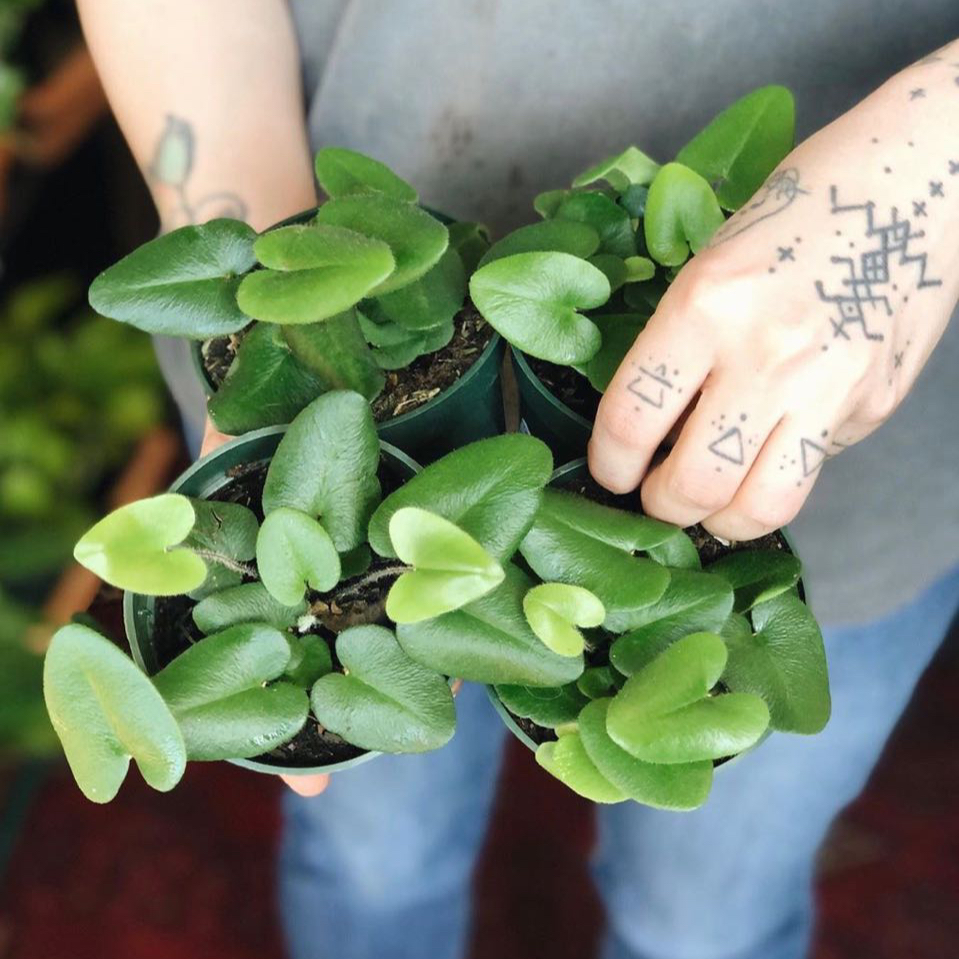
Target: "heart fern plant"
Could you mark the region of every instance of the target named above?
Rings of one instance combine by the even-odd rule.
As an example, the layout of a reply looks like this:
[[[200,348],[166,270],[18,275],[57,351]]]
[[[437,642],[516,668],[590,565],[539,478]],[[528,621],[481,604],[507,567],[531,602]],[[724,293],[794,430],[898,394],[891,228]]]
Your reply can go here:
[[[450,345],[455,336],[474,338],[463,348],[468,356],[478,357],[493,333],[465,302],[468,273],[488,244],[479,224],[447,223],[418,206],[415,190],[380,162],[353,151],[331,147],[318,152],[314,168],[329,201],[260,234],[240,220],[222,219],[182,227],[148,242],[97,277],[90,289],[90,304],[100,313],[151,333],[199,340],[208,383],[217,386],[209,402],[209,414],[218,429],[230,435],[289,421],[312,400],[331,389],[349,389],[374,402],[393,373]],[[401,414],[441,392],[439,387],[414,389],[400,400],[377,410],[378,420]]]

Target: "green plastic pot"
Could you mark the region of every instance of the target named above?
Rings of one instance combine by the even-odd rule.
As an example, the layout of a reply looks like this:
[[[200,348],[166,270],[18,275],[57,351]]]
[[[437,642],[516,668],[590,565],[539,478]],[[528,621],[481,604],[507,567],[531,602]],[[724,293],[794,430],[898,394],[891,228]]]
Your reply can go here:
[[[561,463],[584,456],[592,430],[592,422],[569,408],[550,392],[531,368],[525,355],[513,346],[511,352],[520,398],[520,414],[530,434],[546,442]]]
[[[227,472],[238,466],[269,462],[288,427],[275,426],[248,433],[223,445],[191,466],[171,486],[169,491],[199,498],[208,498],[232,481]],[[154,629],[156,598],[126,591],[123,600],[123,614],[126,634],[134,661],[149,675],[155,674],[161,667],[157,657],[154,640]],[[230,763],[263,773],[293,775],[303,775],[341,771],[368,761],[381,753],[369,751],[359,756],[337,763],[313,767],[288,766],[265,759],[231,759]],[[419,465],[402,451],[382,442],[382,452],[387,466],[405,480],[420,470]]]

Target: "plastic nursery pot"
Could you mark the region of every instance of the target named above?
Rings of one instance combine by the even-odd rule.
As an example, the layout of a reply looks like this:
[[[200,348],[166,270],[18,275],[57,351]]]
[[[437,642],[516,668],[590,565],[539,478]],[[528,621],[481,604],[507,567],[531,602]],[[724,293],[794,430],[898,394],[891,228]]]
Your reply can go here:
[[[529,433],[547,443],[559,461],[564,462],[583,456],[592,431],[592,422],[569,408],[550,392],[532,369],[525,355],[513,346],[511,352],[520,398],[520,413]]]
[[[170,487],[170,491],[198,498],[208,498],[233,481],[228,472],[238,466],[270,462],[287,426],[275,426],[248,433],[223,445],[182,473]],[[163,665],[158,658],[155,636],[155,618],[157,598],[127,591],[122,599],[125,630],[134,660],[149,675],[155,674]],[[289,766],[263,759],[231,759],[230,763],[260,772],[273,774],[300,775],[335,772],[353,767],[378,756],[378,752],[369,751],[345,761],[312,767]],[[386,467],[405,480],[419,471],[419,465],[402,451],[384,442],[381,447]]]

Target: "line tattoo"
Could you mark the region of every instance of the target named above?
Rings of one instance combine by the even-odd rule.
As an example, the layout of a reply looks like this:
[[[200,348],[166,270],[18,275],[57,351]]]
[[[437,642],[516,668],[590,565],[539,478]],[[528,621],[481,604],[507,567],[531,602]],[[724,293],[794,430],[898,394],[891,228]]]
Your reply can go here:
[[[766,181],[753,199],[725,224],[720,228],[709,246],[720,245],[763,221],[780,213],[786,209],[801,195],[808,195],[810,191],[800,186],[800,174],[798,168],[791,167],[774,172]]]
[[[668,378],[668,370],[666,364],[660,364],[653,368],[639,366],[640,373],[628,384],[627,389],[645,403],[657,409],[662,409],[667,395],[675,389],[675,383]],[[679,376],[679,370],[673,370],[673,376]]]

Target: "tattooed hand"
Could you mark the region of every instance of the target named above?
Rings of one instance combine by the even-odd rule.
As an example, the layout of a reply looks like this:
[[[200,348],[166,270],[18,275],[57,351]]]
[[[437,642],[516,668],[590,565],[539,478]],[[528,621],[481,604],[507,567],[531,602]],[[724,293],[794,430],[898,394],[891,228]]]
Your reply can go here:
[[[908,392],[944,330],[959,294],[959,43],[954,43],[895,77],[857,107],[796,149],[751,202],[728,221],[711,243],[682,270],[616,374],[600,404],[589,452],[590,469],[601,484],[622,494],[642,483],[642,504],[648,513],[683,526],[698,522],[725,539],[752,539],[788,522],[797,514],[825,462],[872,432],[892,414]],[[658,449],[674,439],[668,454],[649,470]]]

